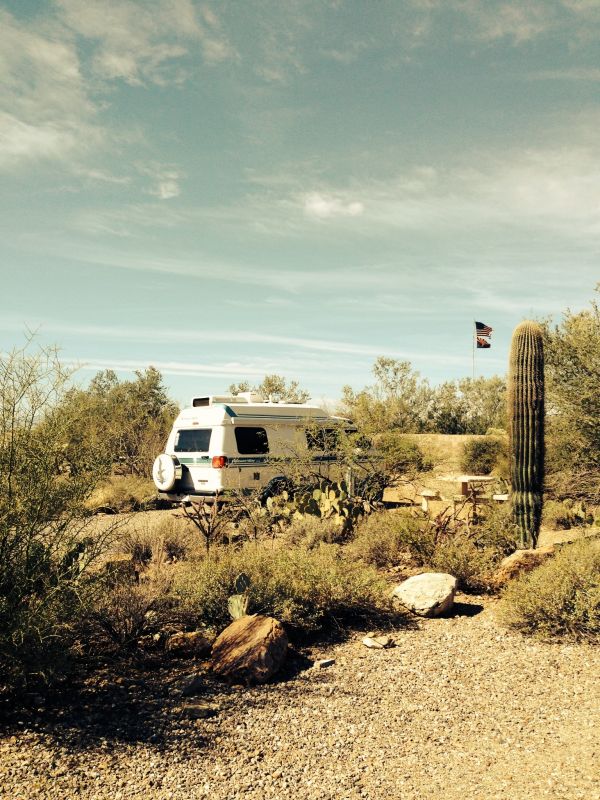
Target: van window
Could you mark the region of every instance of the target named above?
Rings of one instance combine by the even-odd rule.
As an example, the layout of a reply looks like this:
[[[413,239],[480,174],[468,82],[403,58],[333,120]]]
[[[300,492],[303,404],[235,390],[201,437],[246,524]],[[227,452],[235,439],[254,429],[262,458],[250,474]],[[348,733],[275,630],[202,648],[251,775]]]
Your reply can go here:
[[[235,427],[235,437],[239,454],[263,454],[269,452],[268,440],[265,428],[251,427]]]
[[[183,429],[178,431],[176,435],[174,448],[175,452],[207,452],[209,448],[212,429]]]
[[[339,449],[340,441],[340,433],[339,429],[327,429],[320,428],[316,429],[310,429],[306,431],[308,449],[314,449],[324,451],[335,451]]]

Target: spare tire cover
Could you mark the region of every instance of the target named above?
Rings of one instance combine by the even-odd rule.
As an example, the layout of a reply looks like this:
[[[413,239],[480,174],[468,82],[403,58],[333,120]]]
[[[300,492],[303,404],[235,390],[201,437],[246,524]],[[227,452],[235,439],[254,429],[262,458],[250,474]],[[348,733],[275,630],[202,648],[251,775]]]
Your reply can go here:
[[[168,491],[173,489],[177,480],[181,478],[182,470],[181,464],[176,457],[163,453],[155,459],[152,472],[154,482],[158,489],[162,491]]]

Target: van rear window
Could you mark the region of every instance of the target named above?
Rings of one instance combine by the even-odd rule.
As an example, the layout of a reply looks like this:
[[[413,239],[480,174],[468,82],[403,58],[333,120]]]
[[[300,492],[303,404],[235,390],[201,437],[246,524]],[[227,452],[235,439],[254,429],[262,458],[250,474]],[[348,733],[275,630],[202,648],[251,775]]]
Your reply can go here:
[[[266,431],[264,428],[252,427],[235,427],[235,437],[239,454],[247,454],[251,455],[268,453],[269,449]]]
[[[331,429],[318,428],[314,429],[307,429],[306,433],[308,449],[314,449],[328,452],[338,450],[340,445],[340,429]]]
[[[209,448],[212,429],[183,429],[178,431],[176,435],[174,448],[175,452],[207,452]]]

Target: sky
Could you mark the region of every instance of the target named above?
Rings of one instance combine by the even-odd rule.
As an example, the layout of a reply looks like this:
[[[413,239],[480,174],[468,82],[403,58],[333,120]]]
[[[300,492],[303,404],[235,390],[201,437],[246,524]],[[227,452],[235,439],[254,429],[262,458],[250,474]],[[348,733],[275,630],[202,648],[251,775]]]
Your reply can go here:
[[[317,400],[338,398],[345,383],[358,390],[371,381],[371,365],[380,354],[408,361],[434,384],[472,374],[473,320],[492,326],[492,348],[476,352],[476,375],[505,374],[511,330],[523,318],[553,317],[588,306],[600,277],[600,3],[594,0],[206,0],[0,0],[0,351],[19,347],[31,330],[40,344],[57,344],[82,383],[109,367],[125,379],[151,364],[160,370],[172,396],[182,404],[195,394],[224,392],[232,382],[278,373],[299,381]]]

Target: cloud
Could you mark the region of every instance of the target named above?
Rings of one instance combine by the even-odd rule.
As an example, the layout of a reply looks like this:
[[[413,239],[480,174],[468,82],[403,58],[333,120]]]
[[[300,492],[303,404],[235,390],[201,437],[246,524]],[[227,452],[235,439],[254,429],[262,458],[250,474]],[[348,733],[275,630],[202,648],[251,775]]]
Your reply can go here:
[[[205,13],[203,22],[199,21],[194,4],[189,0],[147,0],[140,2],[129,0],[58,0],[62,20],[71,30],[95,43],[95,51],[92,61],[93,68],[100,77],[111,80],[120,79],[132,85],[151,83],[162,85],[182,82],[188,74],[179,62],[199,47],[205,61],[213,63],[235,56],[235,52],[220,30],[218,18],[212,13]]]
[[[97,106],[90,98],[82,75],[75,45],[55,23],[48,22],[38,28],[22,25],[7,12],[0,10],[0,27],[2,31],[2,46],[0,53],[0,166],[13,167],[24,161],[44,159],[62,159],[71,158],[100,143],[105,134],[95,118]]]
[[[233,378],[242,376],[257,377],[262,377],[269,368],[262,365],[258,366],[254,363],[230,362],[219,364],[204,364],[191,362],[159,361],[154,360],[151,365],[165,375],[199,377],[224,377]],[[91,360],[70,358],[61,360],[66,366],[77,369],[90,370],[95,372],[109,369],[119,372],[133,373],[137,370],[142,370],[150,366],[150,362],[142,360],[104,358]]]
[[[555,80],[578,81],[600,82],[600,68],[578,68],[574,67],[568,69],[548,70],[544,70],[531,73],[528,77],[532,80]]]
[[[87,172],[80,162],[108,144],[121,146],[128,138],[105,122],[107,84],[120,80],[133,85],[182,83],[199,57],[208,65],[238,56],[222,32],[217,16],[205,9],[201,22],[191,0],[56,0],[55,7],[23,21],[0,8],[2,43],[0,53],[0,167],[5,168],[43,159],[64,162],[75,175]],[[158,179],[153,191],[161,199],[173,198],[179,193],[178,176],[168,174]],[[94,169],[87,167],[89,178]]]
[[[317,192],[312,192],[307,194],[303,198],[304,210],[307,216],[319,219],[325,219],[335,217],[353,217],[360,216],[364,211],[364,206],[362,202],[356,200],[346,201],[338,196],[327,195]]]
[[[411,25],[413,45],[424,45],[430,43],[435,34],[440,33],[443,24],[446,37],[450,33],[454,38],[489,45],[505,41],[516,47],[559,33],[562,39],[571,42],[596,39],[600,22],[600,7],[595,0],[496,0],[490,3],[479,0],[411,0],[411,5],[418,18]]]
[[[62,158],[77,147],[77,131],[51,122],[34,125],[19,119],[12,115],[0,112],[0,166],[14,167],[19,161],[43,158]]]
[[[157,197],[162,200],[167,200],[179,196],[181,192],[179,182],[184,175],[172,165],[150,164],[152,165],[139,165],[138,168],[141,173],[150,176],[153,181],[153,186],[148,191],[149,194]]]
[[[94,325],[74,325],[46,320],[38,326],[31,325],[38,335],[47,333],[106,341],[110,340],[164,344],[193,345],[197,343],[230,344],[245,347],[248,343],[268,345],[272,348],[279,348],[288,353],[299,352],[329,354],[336,356],[360,356],[372,358],[382,355],[403,359],[421,359],[427,361],[436,361],[441,358],[439,353],[420,353],[396,348],[386,343],[365,344],[340,340],[267,334],[245,330],[209,330],[166,328],[152,328]],[[5,320],[0,323],[0,330],[20,331],[24,328],[21,322]],[[263,363],[256,371],[267,369]],[[462,360],[462,356],[456,356],[457,364]],[[160,363],[155,363],[158,369]]]

